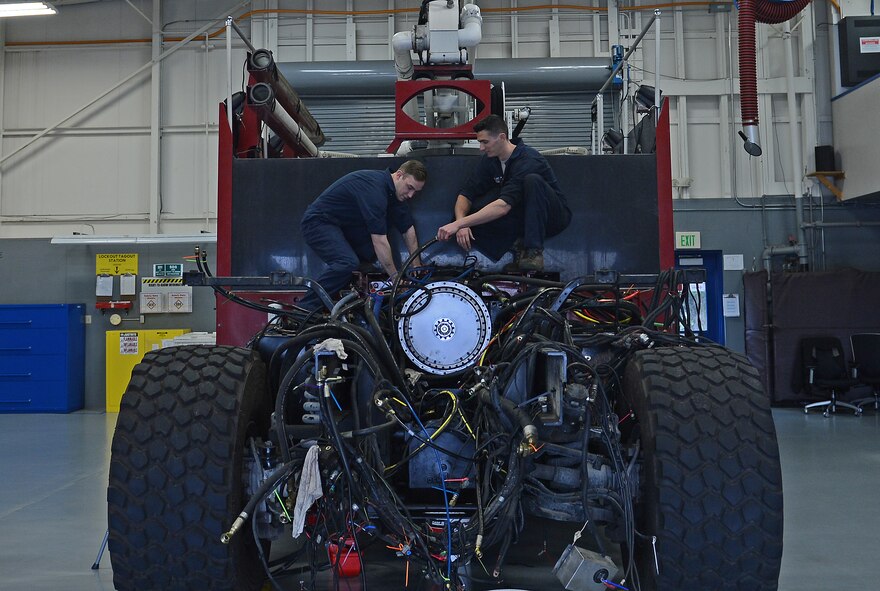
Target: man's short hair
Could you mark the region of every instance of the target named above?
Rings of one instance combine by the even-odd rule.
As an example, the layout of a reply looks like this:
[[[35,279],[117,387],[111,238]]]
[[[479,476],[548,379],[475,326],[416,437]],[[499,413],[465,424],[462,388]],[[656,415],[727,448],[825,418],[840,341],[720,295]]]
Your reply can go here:
[[[417,182],[427,182],[428,173],[427,169],[421,161],[415,160],[409,160],[400,165],[398,170],[403,173],[412,176]]]
[[[508,128],[504,119],[497,115],[493,114],[475,124],[473,127],[474,132],[486,131],[495,136],[503,133],[508,136],[509,136]]]

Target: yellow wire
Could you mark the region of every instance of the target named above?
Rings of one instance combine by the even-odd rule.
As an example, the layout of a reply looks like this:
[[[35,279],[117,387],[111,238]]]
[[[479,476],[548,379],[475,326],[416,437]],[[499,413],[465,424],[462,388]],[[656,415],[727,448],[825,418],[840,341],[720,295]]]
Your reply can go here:
[[[458,409],[458,412],[461,418],[463,423],[467,430],[475,441],[476,441],[476,436],[474,432],[469,425],[464,415],[460,409]]]
[[[451,423],[452,419],[458,410],[458,401],[456,396],[450,391],[446,390],[442,392],[449,394],[453,401],[453,408],[442,424],[432,433],[428,435],[428,440],[432,441],[444,431],[447,426]],[[420,452],[427,444],[423,442],[415,449],[412,455],[413,456]],[[396,468],[401,464],[399,462],[385,468],[386,473],[387,472]],[[395,398],[394,399],[402,404],[406,404]]]
[[[507,330],[514,324],[515,319],[513,319],[494,336],[487,344],[483,351],[478,364],[480,366],[482,366],[488,351],[492,344]]]
[[[593,318],[589,317],[582,313],[578,311],[574,311],[574,314],[580,318],[584,320],[598,324],[599,322]]]
[[[275,490],[275,494],[287,519],[290,521],[292,521],[288,512],[280,495],[277,490]]]

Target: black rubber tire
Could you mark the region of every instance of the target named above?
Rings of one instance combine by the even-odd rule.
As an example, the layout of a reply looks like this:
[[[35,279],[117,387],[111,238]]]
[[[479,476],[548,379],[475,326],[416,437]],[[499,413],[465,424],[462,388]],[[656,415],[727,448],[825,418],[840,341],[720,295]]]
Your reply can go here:
[[[636,353],[624,371],[624,394],[634,410],[641,440],[642,460],[640,495],[636,510],[638,531],[649,536],[656,535],[660,575],[656,574],[650,541],[639,541],[636,556],[642,588],[647,591],[733,591],[768,591],[777,589],[783,541],[783,496],[778,446],[768,397],[764,394],[758,373],[744,357],[719,347],[649,349]]]
[[[218,346],[184,346],[149,352],[135,368],[122,401],[111,449],[108,495],[109,548],[117,591],[213,590],[246,591],[259,589],[265,576],[249,527],[243,528],[228,546],[219,540],[243,507],[242,460],[247,437],[265,429],[268,420],[265,366],[251,350]]]

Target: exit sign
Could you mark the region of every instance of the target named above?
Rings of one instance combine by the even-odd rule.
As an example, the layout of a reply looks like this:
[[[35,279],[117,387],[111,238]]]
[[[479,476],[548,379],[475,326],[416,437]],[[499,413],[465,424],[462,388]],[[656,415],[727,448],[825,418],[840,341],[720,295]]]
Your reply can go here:
[[[153,277],[182,277],[183,271],[183,265],[179,263],[168,263],[164,264],[153,264]]]
[[[676,248],[681,249],[701,249],[701,240],[700,231],[694,232],[675,232],[675,240]]]

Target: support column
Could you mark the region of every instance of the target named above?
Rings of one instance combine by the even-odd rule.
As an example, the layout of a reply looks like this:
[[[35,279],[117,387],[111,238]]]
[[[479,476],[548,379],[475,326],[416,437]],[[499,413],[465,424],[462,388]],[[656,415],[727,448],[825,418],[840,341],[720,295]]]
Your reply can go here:
[[[306,19],[306,44],[305,48],[306,60],[308,62],[314,61],[314,17],[312,12],[314,9],[314,0],[307,0],[306,6],[308,11]]]
[[[799,265],[803,269],[807,268],[806,238],[804,228],[803,194],[802,183],[804,176],[801,135],[798,126],[796,95],[794,87],[794,71],[793,46],[794,40],[792,36],[791,21],[784,22],[783,34],[787,89],[786,93],[791,157],[790,161],[792,180],[792,187],[795,203],[796,227],[798,246]]]
[[[689,198],[689,189],[687,184],[681,185],[689,176],[688,118],[687,96],[677,96],[678,116],[679,177],[679,198],[684,199]],[[684,43],[684,29],[682,11],[673,11],[673,32],[675,52],[675,68],[676,76],[680,79],[686,79]],[[655,21],[655,33],[659,38],[660,32],[660,23]],[[655,89],[655,97],[659,95],[659,89]],[[655,60],[659,64],[659,59]]]
[[[731,175],[732,171],[731,160],[731,141],[732,141],[730,116],[731,108],[729,96],[722,94],[718,96],[719,124],[720,169],[721,173],[719,194],[723,196],[732,196]],[[715,12],[716,56],[716,69],[721,78],[728,78],[733,75],[728,69],[728,64],[726,58],[724,14],[730,15],[731,13]]]
[[[549,53],[551,58],[560,57],[561,53],[560,42],[560,24],[558,7],[558,0],[553,0],[552,4],[554,7],[551,13],[551,18],[549,24]]]
[[[349,14],[346,19],[346,59],[349,61],[356,61],[357,57],[356,52],[356,27],[353,15]],[[353,11],[353,0],[347,0],[346,6],[348,11]]]
[[[619,19],[618,0],[608,0],[608,45],[607,54],[610,58],[611,45],[620,44],[619,25]]]
[[[394,59],[394,52],[392,44],[392,40],[393,36],[396,32],[395,27],[395,19],[393,10],[395,9],[395,4],[394,0],[388,0],[388,8],[389,12],[388,19],[388,41],[387,39],[388,55],[389,59]]]
[[[266,36],[265,43],[265,47],[271,50],[278,61],[282,61],[278,53],[279,48],[278,43],[278,13],[274,12],[267,14],[265,25],[265,32]],[[266,8],[276,10],[280,7],[278,0],[266,0]]]
[[[152,30],[151,57],[154,62],[151,67],[150,140],[150,181],[149,204],[149,234],[158,234],[161,230],[160,222],[161,212],[161,114],[160,110],[161,94],[161,63],[158,58],[162,52],[161,8],[162,0],[153,0],[152,13]]]
[[[518,12],[515,10],[518,6],[518,0],[511,0],[511,6],[511,57],[515,59],[519,57],[518,54]]]
[[[801,103],[803,127],[802,133],[804,150],[804,158],[805,162],[813,152],[815,147],[819,142],[819,124],[816,94],[817,82],[817,73],[815,67],[815,46],[816,34],[814,22],[814,11],[816,7],[812,3],[798,14],[802,19],[799,24],[801,44],[800,62],[802,67],[802,75],[810,81],[811,92],[803,94]],[[816,170],[814,166],[811,170]]]

